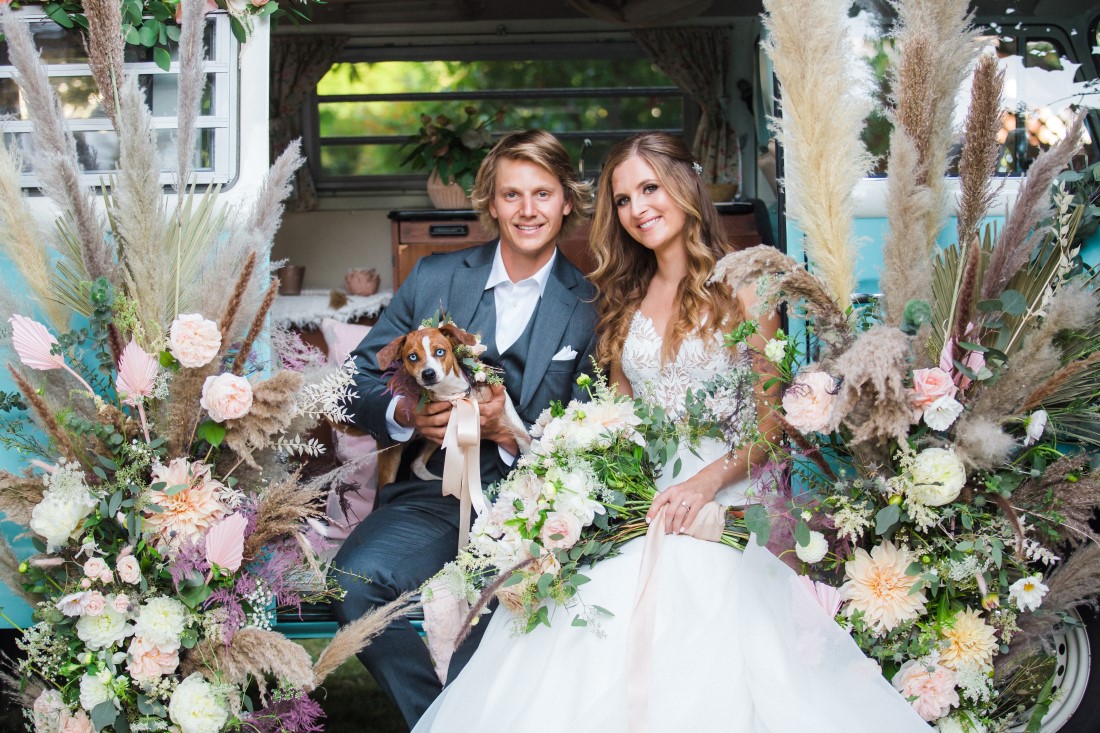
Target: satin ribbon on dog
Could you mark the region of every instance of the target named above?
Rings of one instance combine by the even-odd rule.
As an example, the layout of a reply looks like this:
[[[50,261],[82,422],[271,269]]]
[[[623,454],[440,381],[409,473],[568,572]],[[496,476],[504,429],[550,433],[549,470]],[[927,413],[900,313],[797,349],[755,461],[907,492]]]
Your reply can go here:
[[[648,708],[652,678],[653,644],[656,617],[659,577],[656,572],[662,544],[666,533],[664,521],[666,507],[662,506],[648,528],[642,556],[633,614],[628,627],[627,662],[628,730],[632,733],[645,733],[648,726]],[[697,539],[718,542],[724,532],[726,508],[713,500],[703,505],[692,524],[683,533]]]
[[[454,496],[460,499],[460,511],[458,549],[466,545],[470,523],[471,506],[480,514],[486,510],[487,506],[481,487],[480,460],[480,416],[477,400],[463,398],[453,402],[442,446],[446,450],[441,494]]]

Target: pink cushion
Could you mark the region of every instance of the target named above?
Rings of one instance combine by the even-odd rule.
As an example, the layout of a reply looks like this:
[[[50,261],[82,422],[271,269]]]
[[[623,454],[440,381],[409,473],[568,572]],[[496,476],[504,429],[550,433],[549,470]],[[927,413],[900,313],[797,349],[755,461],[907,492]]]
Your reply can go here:
[[[320,327],[328,347],[328,357],[331,364],[342,364],[348,356],[360,343],[370,330],[370,326],[343,323],[326,317],[321,323]]]

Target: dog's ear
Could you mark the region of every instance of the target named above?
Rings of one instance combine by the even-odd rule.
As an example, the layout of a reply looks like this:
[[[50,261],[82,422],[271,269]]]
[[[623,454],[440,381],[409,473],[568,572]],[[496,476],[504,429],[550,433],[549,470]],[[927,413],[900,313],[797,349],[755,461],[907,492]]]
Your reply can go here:
[[[408,334],[403,334],[392,341],[382,349],[378,351],[376,356],[379,367],[382,371],[388,370],[401,351]]]
[[[439,330],[451,340],[455,345],[464,344],[468,346],[474,346],[477,342],[477,337],[462,329],[452,323],[448,323],[441,326]]]

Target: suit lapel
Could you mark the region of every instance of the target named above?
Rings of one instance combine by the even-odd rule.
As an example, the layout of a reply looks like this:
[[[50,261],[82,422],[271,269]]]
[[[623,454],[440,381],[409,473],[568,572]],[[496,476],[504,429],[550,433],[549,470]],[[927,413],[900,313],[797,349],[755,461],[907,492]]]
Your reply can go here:
[[[472,250],[470,254],[464,261],[465,266],[456,270],[453,275],[448,301],[448,313],[454,322],[464,327],[469,325],[480,301],[491,270],[497,243],[491,243]]]
[[[521,398],[517,409],[526,409],[543,377],[567,327],[577,304],[577,298],[572,289],[576,283],[575,274],[568,268],[566,258],[559,252],[538,309],[526,358],[521,391]]]

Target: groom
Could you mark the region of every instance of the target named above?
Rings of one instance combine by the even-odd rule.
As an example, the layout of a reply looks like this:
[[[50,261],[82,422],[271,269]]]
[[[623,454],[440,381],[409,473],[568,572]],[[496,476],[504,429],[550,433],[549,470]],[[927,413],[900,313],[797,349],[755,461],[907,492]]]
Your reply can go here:
[[[471,196],[482,224],[500,237],[480,247],[422,258],[364,341],[355,349],[357,398],[350,409],[354,422],[385,443],[408,441],[415,432],[438,444],[442,441],[451,408],[450,403],[428,403],[418,410],[416,400],[390,396],[376,359],[377,351],[442,309],[458,326],[480,335],[488,350],[480,358],[503,369],[504,386],[495,386],[493,400],[481,405],[481,479],[486,486],[505,477],[517,457],[517,444],[500,424],[506,388],[521,418],[530,425],[553,400],[567,401],[574,395],[576,379],[588,366],[595,343],[594,289],[555,247],[559,236],[585,218],[591,209],[589,187],[578,180],[567,153],[556,138],[543,131],[523,131],[505,135],[481,164]],[[421,585],[457,555],[459,503],[455,497],[442,495],[441,482],[413,480],[383,487],[378,506],[345,541],[333,562],[346,599],[334,605],[340,624],[345,624]],[[441,690],[424,642],[406,619],[398,619],[358,655],[385,692],[396,702],[411,728]],[[447,679],[453,679],[474,650],[468,641],[456,654]],[[442,475],[442,451],[437,451],[429,465],[435,475]]]

